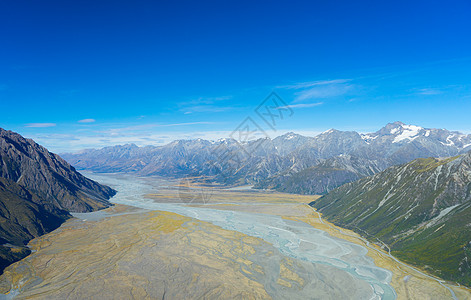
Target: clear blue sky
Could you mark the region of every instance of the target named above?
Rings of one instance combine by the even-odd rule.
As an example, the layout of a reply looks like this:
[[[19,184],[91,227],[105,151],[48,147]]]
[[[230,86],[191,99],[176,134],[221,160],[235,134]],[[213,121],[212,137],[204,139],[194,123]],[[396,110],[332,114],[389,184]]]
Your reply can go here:
[[[254,115],[254,109],[272,91],[276,91],[294,110],[293,116],[279,124],[272,136],[289,130],[313,134],[330,128],[375,131],[387,123],[398,120],[426,127],[438,127],[471,132],[471,1],[461,1],[161,1],[20,1],[0,1],[0,126],[23,134],[58,152],[118,143],[159,144],[175,138],[204,137],[208,138],[228,135],[245,117]]]

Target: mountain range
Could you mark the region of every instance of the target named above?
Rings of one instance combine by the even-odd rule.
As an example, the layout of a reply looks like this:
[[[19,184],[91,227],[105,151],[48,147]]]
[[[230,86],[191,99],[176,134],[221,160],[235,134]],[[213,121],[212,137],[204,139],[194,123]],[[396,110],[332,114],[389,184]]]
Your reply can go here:
[[[116,191],[83,177],[74,167],[100,172],[123,172],[146,176],[156,175],[177,178],[187,176],[201,177],[227,185],[253,184],[255,188],[305,194],[325,194],[321,198],[312,203],[327,219],[341,226],[353,229],[389,250],[397,257],[443,278],[471,286],[471,268],[469,262],[471,254],[471,144],[471,135],[440,129],[432,129],[396,122],[388,124],[376,132],[365,134],[349,131],[329,130],[311,138],[290,132],[273,139],[265,138],[243,143],[233,139],[207,140],[178,140],[163,146],[149,146],[141,147],[131,144],[86,150],[76,153],[62,155],[69,163],[35,143],[10,131],[0,130],[0,224],[1,230],[0,263],[5,264],[25,256],[29,251],[22,245],[30,239],[55,229],[70,216],[69,212],[84,212],[108,207],[108,200]]]
[[[267,138],[241,143],[233,139],[221,139],[217,141],[209,141],[200,139],[190,140],[178,140],[163,146],[149,146],[141,147],[131,144],[86,150],[76,153],[66,153],[61,156],[77,168],[91,170],[97,172],[129,172],[144,176],[154,175],[179,177],[188,175],[209,176],[217,182],[231,185],[252,184],[255,188],[274,189],[281,191],[305,194],[324,194],[341,185],[376,173],[394,165],[405,163],[417,158],[454,156],[471,150],[471,135],[440,129],[428,129],[399,122],[391,123],[374,133],[363,134],[352,131],[329,130],[314,137],[303,136],[291,132],[272,139]]]
[[[332,129],[313,137],[290,133],[271,139],[265,138],[241,144],[234,139],[223,139],[211,142],[199,139],[175,141],[167,145],[139,147],[135,145],[114,146],[96,150],[88,150],[63,156],[74,166],[99,172],[128,172],[145,176],[154,175],[179,177],[184,176],[203,176],[227,185],[253,184],[256,189],[272,189],[289,193],[312,194],[325,194],[310,205],[316,208],[329,220],[343,227],[350,228],[382,246],[397,257],[443,278],[471,286],[471,135],[440,129],[432,129],[396,122],[387,125],[374,133],[363,134],[352,131],[340,131]]]
[[[316,208],[330,221],[340,226],[352,229],[380,244],[386,243],[390,247],[392,254],[407,262],[421,267],[443,278],[471,286],[471,152],[458,156],[441,159],[432,158],[418,159],[406,164],[391,167],[375,175],[343,185],[310,204]]]
[[[0,272],[9,264],[29,254],[29,250],[24,245],[30,240],[58,228],[65,220],[71,217],[70,212],[88,212],[105,208],[111,205],[107,200],[117,192],[112,189],[97,183],[83,176],[59,156],[50,152],[30,139],[25,139],[21,135],[0,128]]]

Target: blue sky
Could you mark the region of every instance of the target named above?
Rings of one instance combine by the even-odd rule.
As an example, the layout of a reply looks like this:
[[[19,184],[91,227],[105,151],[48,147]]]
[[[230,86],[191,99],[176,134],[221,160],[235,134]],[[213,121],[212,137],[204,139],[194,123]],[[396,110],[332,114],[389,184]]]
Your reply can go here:
[[[228,136],[248,115],[265,127],[253,111],[272,91],[276,91],[295,112],[268,132],[271,137],[290,131],[312,135],[330,128],[346,130],[375,131],[387,123],[398,120],[422,126],[471,132],[470,112],[471,108],[471,22],[471,1],[292,1],[288,2],[264,1],[1,1],[0,7],[0,102],[2,110],[0,127],[13,130],[32,138],[54,151],[59,152],[131,142],[141,145],[165,143],[177,138],[215,138]]]

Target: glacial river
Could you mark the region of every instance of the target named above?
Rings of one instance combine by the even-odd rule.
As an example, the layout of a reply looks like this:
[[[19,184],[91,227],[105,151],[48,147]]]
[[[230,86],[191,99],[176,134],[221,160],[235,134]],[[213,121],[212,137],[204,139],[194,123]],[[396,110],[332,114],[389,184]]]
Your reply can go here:
[[[193,207],[183,203],[159,203],[143,196],[150,193],[157,193],[160,187],[165,184],[157,179],[139,178],[128,175],[85,173],[86,176],[116,189],[118,193],[110,202],[128,205],[151,210],[167,211],[194,218],[203,221],[209,222],[228,230],[238,231],[244,234],[262,239],[271,244],[280,251],[283,255],[306,262],[325,265],[334,268],[342,273],[348,273],[355,282],[360,281],[365,284],[357,285],[359,289],[364,289],[363,293],[367,299],[396,299],[396,294],[390,284],[392,273],[388,270],[376,266],[371,258],[367,256],[367,249],[359,245],[330,236],[328,233],[301,222],[297,222],[284,219],[279,216],[273,215],[243,212],[200,207]],[[335,274],[323,274],[323,280],[335,280]]]

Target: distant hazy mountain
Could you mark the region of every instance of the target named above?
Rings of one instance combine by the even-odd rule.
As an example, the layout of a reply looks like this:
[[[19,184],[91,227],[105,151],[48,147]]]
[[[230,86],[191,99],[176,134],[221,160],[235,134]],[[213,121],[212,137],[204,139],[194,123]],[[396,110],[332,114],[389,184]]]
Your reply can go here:
[[[107,200],[116,193],[113,189],[99,184],[85,177],[78,172],[64,160],[33,141],[13,132],[0,129],[0,246],[0,272],[7,265],[22,255],[25,255],[29,252],[21,248],[26,242],[33,238],[54,230],[65,220],[70,217],[69,212],[86,212],[108,207],[110,204]],[[21,247],[12,251],[16,247],[5,246],[6,243]]]
[[[345,183],[374,174],[390,166],[407,162],[417,158],[436,157],[446,157],[456,155],[471,150],[471,135],[466,135],[441,129],[427,129],[420,127],[396,122],[387,125],[375,133],[365,134],[359,134],[355,132],[345,132],[330,130],[312,139],[299,150],[319,159],[327,157],[330,152],[333,157],[326,160],[313,167],[304,169],[297,173],[290,171],[273,176],[257,183],[254,187],[263,188],[273,188],[280,191],[308,194],[323,194]]]
[[[351,228],[369,236],[375,241],[374,237],[378,238],[390,246],[393,254],[408,262],[425,268],[443,278],[471,286],[471,265],[469,260],[471,256],[471,152],[461,156],[444,159],[418,159],[406,164],[392,167],[371,177],[367,177],[353,183],[346,184],[332,191],[327,195],[312,203],[327,219],[341,226]]]
[[[85,169],[101,172],[130,172],[145,176],[150,175],[172,176],[199,175],[213,176],[216,181],[228,184],[254,184],[259,188],[274,188],[281,191],[304,193],[325,193],[343,184],[375,173],[393,165],[407,162],[420,157],[444,157],[456,155],[471,150],[471,136],[442,129],[427,129],[420,127],[396,122],[387,125],[375,133],[362,134],[352,131],[340,131],[332,129],[314,137],[306,137],[291,132],[273,139],[260,139],[243,145],[243,151],[235,140],[224,139],[214,142],[199,139],[175,141],[167,145],[139,147],[131,145],[108,147],[97,150],[85,150],[78,153],[61,155],[70,163],[80,169]]]

